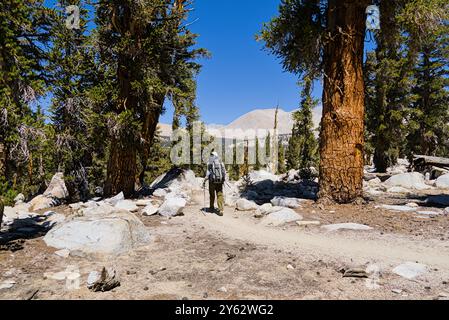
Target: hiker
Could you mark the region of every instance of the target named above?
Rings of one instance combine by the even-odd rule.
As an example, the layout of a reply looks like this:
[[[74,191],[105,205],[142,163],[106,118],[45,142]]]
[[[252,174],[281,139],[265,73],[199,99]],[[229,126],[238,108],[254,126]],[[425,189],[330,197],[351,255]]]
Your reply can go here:
[[[220,159],[217,152],[212,150],[207,166],[207,170],[206,175],[204,182],[203,187],[205,187],[206,181],[209,180],[210,207],[209,208],[210,212],[215,212],[214,204],[215,202],[215,197],[217,197],[218,215],[223,216],[224,205],[223,190],[223,185],[226,179],[226,172],[225,167],[223,163]]]

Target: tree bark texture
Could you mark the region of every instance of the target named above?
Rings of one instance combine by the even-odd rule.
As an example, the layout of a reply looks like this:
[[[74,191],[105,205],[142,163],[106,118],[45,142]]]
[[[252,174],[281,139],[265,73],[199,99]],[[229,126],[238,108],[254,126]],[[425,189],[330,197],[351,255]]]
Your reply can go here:
[[[134,195],[134,191],[136,174],[136,159],[137,149],[131,144],[127,144],[121,143],[114,139],[111,144],[107,173],[107,179],[104,191],[106,195],[114,195],[123,192],[126,198],[132,197]]]
[[[324,67],[323,110],[322,125],[320,139],[320,198],[340,203],[350,203],[363,195],[363,174],[364,158],[363,154],[364,138],[364,100],[363,57],[366,15],[365,11],[369,1],[345,1],[329,0],[328,5],[328,23],[327,42],[324,49]]]

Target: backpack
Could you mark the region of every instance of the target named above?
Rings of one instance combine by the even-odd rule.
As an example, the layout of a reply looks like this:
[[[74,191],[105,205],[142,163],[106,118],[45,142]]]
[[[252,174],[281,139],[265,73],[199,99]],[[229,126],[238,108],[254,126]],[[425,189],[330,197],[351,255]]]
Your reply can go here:
[[[214,159],[214,161],[210,164],[209,165],[209,173],[210,171],[209,180],[213,183],[224,183],[225,179],[225,169],[223,163],[218,159]]]

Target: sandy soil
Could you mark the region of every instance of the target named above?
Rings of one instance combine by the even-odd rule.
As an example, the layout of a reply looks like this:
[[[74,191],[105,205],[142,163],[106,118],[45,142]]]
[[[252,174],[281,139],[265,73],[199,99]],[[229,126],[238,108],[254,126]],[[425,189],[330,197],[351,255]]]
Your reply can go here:
[[[414,213],[396,213],[375,208],[374,203],[358,206],[322,207],[310,202],[297,211],[307,220],[319,220],[322,224],[346,222],[364,223],[373,227],[373,231],[342,231],[330,233],[318,226],[301,227],[294,223],[279,227],[265,227],[259,224],[260,220],[250,212],[236,212],[230,208],[226,208],[224,217],[202,213],[202,194],[195,197],[196,203],[186,208],[184,216],[168,219],[157,216],[140,218],[149,228],[154,240],[149,244],[119,257],[97,257],[71,256],[64,258],[54,255],[55,249],[47,247],[40,236],[33,239],[25,239],[22,251],[0,250],[0,284],[6,280],[15,280],[13,288],[0,290],[0,299],[433,299],[449,297],[449,217],[445,216],[426,219],[418,218]],[[86,280],[89,272],[104,266],[112,266],[118,271],[122,285],[106,293],[92,293],[86,287]],[[79,290],[68,290],[64,281],[46,279],[43,273],[64,271],[69,265],[77,266],[81,275],[81,285]],[[429,267],[429,272],[413,280],[407,280],[390,272],[394,267],[406,261],[423,263]],[[344,278],[341,271],[353,268],[364,268],[376,265],[380,271],[379,275],[372,274],[369,279]],[[59,207],[55,211],[69,214],[67,207]],[[402,202],[395,199],[389,199],[389,203]]]

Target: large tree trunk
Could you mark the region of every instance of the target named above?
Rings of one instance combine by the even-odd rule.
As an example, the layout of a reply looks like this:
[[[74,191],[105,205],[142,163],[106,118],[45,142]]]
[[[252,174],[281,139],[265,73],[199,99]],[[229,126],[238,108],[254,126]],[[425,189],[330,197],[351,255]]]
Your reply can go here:
[[[107,178],[104,191],[105,195],[114,195],[120,192],[124,193],[125,197],[132,197],[134,194],[135,181],[136,175],[136,149],[132,143],[125,143],[112,139],[107,170]]]
[[[320,198],[343,203],[351,202],[362,196],[363,188],[363,173],[364,159],[363,155],[364,139],[364,94],[363,61],[365,26],[366,17],[365,12],[366,7],[370,2],[365,0],[361,1],[345,1],[329,0],[328,15],[328,41],[324,50],[324,65],[323,114],[320,141]]]
[[[119,84],[119,93],[115,112],[119,114],[128,110],[132,111],[135,117],[138,119],[140,111],[138,94],[133,87],[133,81],[141,81],[139,58],[136,52],[141,46],[141,28],[137,27],[135,19],[133,15],[131,6],[127,1],[122,4],[118,3],[113,4],[112,11],[112,24],[121,37],[128,39],[127,45],[123,46],[117,55],[117,77]],[[126,132],[126,128],[121,128],[122,132],[117,136],[112,138],[110,146],[106,180],[104,192],[106,196],[112,196],[122,191],[127,198],[134,196],[135,188],[137,168],[137,155],[140,137],[136,136],[137,132]]]
[[[107,175],[104,192],[108,196],[112,196],[122,191],[127,198],[134,196],[135,188],[137,165],[137,154],[138,146],[135,141],[139,138],[128,135],[129,133],[124,134],[120,133],[120,137],[115,137],[111,139],[108,164],[107,169]],[[137,112],[134,98],[131,91],[131,78],[128,72],[128,68],[124,65],[119,64],[120,94],[118,112],[128,109]]]
[[[162,112],[165,99],[165,94],[161,94],[155,97],[155,107],[150,107],[144,115],[144,124],[142,127],[142,139],[143,141],[140,154],[140,158],[142,170],[139,175],[139,182],[142,187],[144,185],[144,181],[146,169],[147,164],[155,136],[160,115]]]

